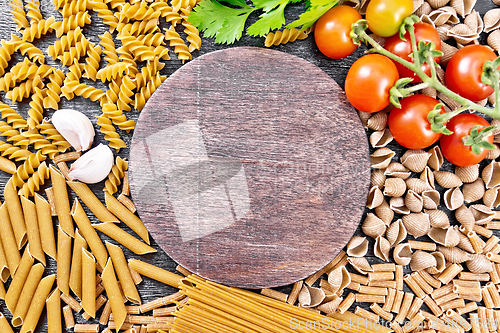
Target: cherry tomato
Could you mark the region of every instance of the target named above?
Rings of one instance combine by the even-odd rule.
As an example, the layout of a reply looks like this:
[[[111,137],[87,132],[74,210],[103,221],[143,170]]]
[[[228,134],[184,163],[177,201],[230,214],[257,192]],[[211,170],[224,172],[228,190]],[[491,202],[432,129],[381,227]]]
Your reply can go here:
[[[325,13],[316,23],[314,34],[316,43],[320,51],[326,56],[334,59],[338,59],[346,57],[351,54],[356,50],[357,46],[350,37],[351,25],[362,18],[358,11],[351,7],[344,5],[334,7]]]
[[[433,132],[427,117],[429,113],[440,102],[430,96],[422,95],[414,95],[401,99],[401,108],[393,108],[390,113],[388,121],[389,129],[395,140],[401,145],[410,149],[422,149],[428,147],[434,143],[440,138],[442,134]],[[441,113],[445,112],[444,108],[441,108]]]
[[[397,33],[404,19],[412,14],[413,10],[413,0],[371,0],[368,5],[366,11],[366,19],[368,22],[369,29],[374,33],[382,37],[388,37]]]
[[[447,66],[445,74],[445,79],[447,87],[454,92],[466,98],[476,102],[486,98],[495,91],[492,87],[482,83],[481,77],[483,70],[483,66],[486,61],[493,61],[496,57],[495,53],[487,47],[482,45],[471,45],[459,49],[451,58]]]
[[[345,90],[347,98],[354,107],[361,111],[371,113],[379,111],[386,107],[390,103],[389,98],[390,97],[389,90],[393,87],[395,82],[400,78],[396,67],[390,59],[384,56],[377,54],[369,54],[358,59],[351,67],[347,75],[345,82]]]
[[[484,128],[490,125],[487,120],[476,114],[462,113],[452,118],[447,124],[447,128],[454,133],[450,135],[443,135],[440,140],[440,147],[445,158],[452,163],[458,166],[468,166],[476,164],[483,160],[488,153],[488,149],[481,148],[481,154],[477,155],[473,153],[470,146],[465,146],[462,141],[463,138],[469,135],[471,130],[474,126],[479,125]],[[493,135],[487,137],[488,142],[493,143]]]
[[[384,48],[390,52],[412,63],[414,58],[409,56],[412,54],[412,49],[410,35],[408,32],[404,35],[406,41],[400,40],[399,33],[387,39],[385,43]],[[417,23],[414,25],[415,31],[415,36],[417,44],[421,41],[428,43],[433,42],[436,50],[441,51],[441,40],[439,34],[436,29],[429,24],[425,23]],[[398,70],[401,77],[409,77],[414,79],[413,82],[421,82],[421,79],[412,71],[406,67],[396,62],[394,62]],[[429,63],[425,63],[421,67],[427,75],[431,75]],[[434,59],[438,64],[440,61],[440,57],[435,57]]]

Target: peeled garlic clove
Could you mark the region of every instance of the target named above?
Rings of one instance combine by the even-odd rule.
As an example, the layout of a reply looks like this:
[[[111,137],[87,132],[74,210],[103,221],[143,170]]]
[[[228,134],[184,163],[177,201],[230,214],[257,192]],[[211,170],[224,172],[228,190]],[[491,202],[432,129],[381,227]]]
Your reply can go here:
[[[80,151],[89,149],[93,142],[95,133],[94,128],[88,117],[87,117],[82,113],[78,111],[70,109],[62,109],[55,111],[52,117],[52,123],[56,129],[64,138],[67,141],[74,147],[76,151]]]
[[[89,184],[98,183],[107,177],[114,163],[114,157],[112,151],[107,145],[99,144],[98,146],[90,150],[75,161],[72,165],[69,172],[69,176],[73,178]]]

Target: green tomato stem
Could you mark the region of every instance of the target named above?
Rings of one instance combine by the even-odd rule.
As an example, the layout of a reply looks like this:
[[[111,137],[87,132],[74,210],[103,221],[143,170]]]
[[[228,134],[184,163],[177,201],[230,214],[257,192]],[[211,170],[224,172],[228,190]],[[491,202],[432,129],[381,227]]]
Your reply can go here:
[[[418,48],[415,35],[415,30],[413,25],[409,25],[407,28],[408,33],[409,31],[412,48],[413,58],[413,63],[417,68],[421,68],[420,59],[418,53]]]
[[[433,57],[428,55],[427,60],[430,66],[431,73],[431,77],[433,80],[437,80],[436,67],[436,63]]]

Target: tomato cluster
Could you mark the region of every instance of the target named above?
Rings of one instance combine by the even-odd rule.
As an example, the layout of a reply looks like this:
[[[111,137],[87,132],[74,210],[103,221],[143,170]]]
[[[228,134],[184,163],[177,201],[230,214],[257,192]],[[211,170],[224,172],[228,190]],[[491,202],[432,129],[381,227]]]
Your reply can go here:
[[[445,135],[433,131],[436,127],[431,128],[431,119],[428,119],[429,113],[435,109],[439,101],[432,97],[417,94],[401,99],[399,108],[392,108],[388,122],[389,129],[395,140],[404,147],[411,149],[420,149],[428,147],[439,140],[443,155],[452,163],[459,166],[473,165],[484,159],[488,151],[482,147],[479,155],[473,152],[471,146],[463,144],[473,128],[481,130],[490,125],[485,119],[475,114],[462,113],[453,117],[446,123],[446,116],[434,118],[444,122],[446,126],[453,134]],[[390,90],[400,78],[411,78],[414,84],[422,81],[420,77],[407,67],[380,54],[368,54],[355,61],[348,72],[345,83],[345,92],[348,99],[355,108],[361,111],[371,113],[380,111],[390,105]],[[453,92],[474,102],[483,100],[493,93],[493,88],[482,82],[483,65],[488,61],[493,61],[496,57],[494,52],[482,45],[474,45],[461,48],[448,62],[445,73],[445,85]],[[387,51],[411,63],[414,59],[410,34],[407,32],[402,40],[398,33],[402,22],[413,12],[413,2],[409,0],[371,0],[366,10],[366,20],[369,29],[378,36],[387,37],[384,47]],[[351,55],[357,48],[350,37],[351,25],[361,19],[361,15],[352,7],[341,5],[332,8],[317,21],[315,31],[315,40],[319,50],[328,57],[338,59]],[[420,22],[413,25],[416,43],[426,45],[433,44],[435,50],[441,51],[441,39],[435,28],[429,24]],[[424,60],[420,70],[431,77],[431,65]],[[491,143],[494,138],[490,135],[483,140]],[[434,61],[439,65],[440,57],[434,56]],[[440,115],[446,111],[441,106]]]

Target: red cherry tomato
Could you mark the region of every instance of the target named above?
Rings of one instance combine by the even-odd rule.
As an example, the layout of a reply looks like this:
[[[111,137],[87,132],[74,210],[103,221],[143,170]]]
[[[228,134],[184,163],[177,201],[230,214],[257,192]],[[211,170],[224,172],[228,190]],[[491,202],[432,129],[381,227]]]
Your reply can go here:
[[[404,19],[412,14],[413,10],[413,0],[371,0],[368,5],[366,11],[366,19],[368,22],[368,26],[371,31],[377,35],[383,37],[388,37],[397,33]]]
[[[359,58],[351,67],[347,75],[345,82],[345,89],[346,95],[351,104],[360,111],[372,113],[379,111],[386,107],[390,103],[389,98],[390,97],[389,90],[394,86],[395,82],[400,78],[396,67],[390,59],[384,56],[377,54],[371,54]]]
[[[440,102],[430,96],[422,95],[414,95],[409,97],[403,98],[400,102],[402,108],[393,108],[390,113],[388,121],[389,129],[395,140],[404,147],[411,149],[422,149],[428,147],[434,143],[440,138],[442,134],[433,132],[427,117],[429,113]],[[445,112],[444,108],[441,108],[441,113]]]
[[[314,34],[316,43],[320,51],[326,56],[334,59],[338,59],[346,57],[354,52],[357,47],[350,37],[351,25],[362,18],[358,11],[350,6],[341,5],[334,7],[325,13],[316,23]]]
[[[445,74],[445,79],[447,87],[454,92],[464,97],[473,101],[479,101],[486,98],[493,93],[494,89],[492,87],[482,83],[481,77],[483,70],[483,66],[486,61],[493,61],[496,57],[495,53],[487,47],[482,45],[471,45],[459,49],[451,58],[447,66]]]
[[[410,34],[407,32],[404,37],[405,37],[406,41],[400,40],[399,33],[387,39],[385,43],[384,48],[390,52],[410,62],[413,62],[413,57],[409,57],[412,53]],[[414,25],[415,31],[415,36],[417,44],[421,41],[428,43],[433,42],[436,50],[441,51],[441,40],[439,34],[436,29],[429,24],[425,23],[417,23]],[[421,82],[421,79],[412,71],[406,67],[396,62],[394,62],[398,70],[401,77],[409,77],[414,79],[414,82]],[[425,63],[421,67],[427,75],[431,75],[429,63]],[[435,57],[434,59],[438,64],[440,61],[440,57]]]
[[[484,128],[490,125],[484,118],[476,114],[463,113],[453,117],[447,124],[447,128],[454,133],[450,135],[443,135],[440,140],[440,147],[445,158],[452,163],[458,166],[468,166],[476,164],[483,160],[488,153],[488,149],[481,148],[481,154],[477,155],[473,153],[470,146],[465,146],[462,141],[463,138],[469,135],[471,130],[474,126],[479,125]],[[488,142],[493,143],[493,135],[491,135],[486,138]]]

